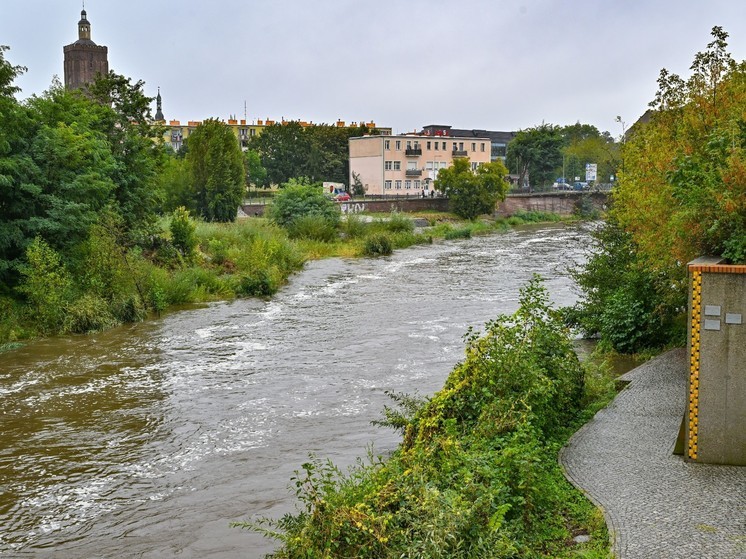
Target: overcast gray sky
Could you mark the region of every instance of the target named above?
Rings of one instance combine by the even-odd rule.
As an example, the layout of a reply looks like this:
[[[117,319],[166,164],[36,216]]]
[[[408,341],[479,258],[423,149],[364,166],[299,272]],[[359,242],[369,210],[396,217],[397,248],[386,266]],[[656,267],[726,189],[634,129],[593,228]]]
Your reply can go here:
[[[656,80],[662,67],[685,76],[696,52],[706,48],[712,26],[720,25],[730,34],[729,50],[738,61],[746,59],[746,3],[742,0],[161,0],[85,0],[94,42],[108,46],[110,68],[135,80],[142,79],[150,96],[161,88],[165,117],[184,121],[244,114],[244,102],[248,119],[296,119],[322,122],[372,120],[401,134],[434,123],[463,128],[518,130],[546,122],[554,124],[590,123],[618,137],[622,126],[613,121],[618,114],[630,126],[646,109],[656,90]],[[0,0],[0,43],[12,47],[6,58],[29,69],[17,82],[24,98],[47,90],[54,75],[63,76],[63,46],[76,40],[82,0]]]

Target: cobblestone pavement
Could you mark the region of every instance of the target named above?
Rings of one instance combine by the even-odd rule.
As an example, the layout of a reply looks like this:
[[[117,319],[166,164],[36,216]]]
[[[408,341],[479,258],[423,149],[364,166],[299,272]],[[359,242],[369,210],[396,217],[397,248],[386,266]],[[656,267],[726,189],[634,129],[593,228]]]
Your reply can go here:
[[[681,457],[672,454],[686,402],[686,352],[678,349],[657,357],[620,378],[631,383],[610,404],[575,434],[560,454],[560,461],[569,480],[586,493],[603,511],[611,534],[613,551],[617,559],[676,559],[681,558],[746,559],[746,467],[718,466],[687,463]]]

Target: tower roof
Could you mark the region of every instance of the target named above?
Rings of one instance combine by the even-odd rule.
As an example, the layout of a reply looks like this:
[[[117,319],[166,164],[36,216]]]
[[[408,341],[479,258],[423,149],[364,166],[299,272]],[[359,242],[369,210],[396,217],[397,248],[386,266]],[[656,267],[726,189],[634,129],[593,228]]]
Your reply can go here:
[[[79,25],[82,24],[89,24],[90,26],[90,22],[87,19],[87,12],[84,10],[82,10],[81,13],[81,20],[79,21]]]

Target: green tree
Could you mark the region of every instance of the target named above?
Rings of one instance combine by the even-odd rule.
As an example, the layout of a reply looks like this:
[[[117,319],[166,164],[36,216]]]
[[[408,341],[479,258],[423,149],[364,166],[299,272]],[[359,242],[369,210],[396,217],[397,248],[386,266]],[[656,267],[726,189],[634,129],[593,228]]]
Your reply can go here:
[[[564,141],[559,127],[548,124],[542,124],[539,126],[519,131],[507,146],[506,163],[511,172],[519,175],[521,185],[527,176],[532,187],[546,187],[553,181],[556,169],[562,165],[562,149]]]
[[[144,81],[133,82],[130,78],[111,72],[106,76],[101,77],[88,86],[88,95],[95,101],[96,123],[94,127],[107,136],[113,156],[117,164],[112,178],[116,185],[114,196],[119,213],[123,218],[128,242],[138,243],[156,232],[157,210],[161,203],[157,177],[163,161],[164,153],[156,139],[161,138],[163,130],[157,126],[153,126],[150,108],[153,98],[144,95]]]
[[[179,207],[171,214],[171,221],[169,226],[173,244],[187,262],[191,261],[195,253],[198,243],[195,233],[196,229],[196,225],[190,218],[189,211],[183,207]]]
[[[597,163],[597,182],[610,182],[610,175],[616,175],[620,160],[619,147],[608,132],[601,133],[595,126],[577,123],[560,128],[564,143],[562,150],[562,167],[558,167],[555,171],[556,177],[563,174],[571,179],[577,175],[584,181],[586,163]]]
[[[274,198],[266,213],[267,217],[275,223],[285,228],[291,228],[296,221],[309,216],[317,216],[336,226],[340,220],[340,211],[338,205],[323,194],[320,187],[308,184],[308,181],[301,180],[287,182]]]
[[[161,211],[165,213],[173,212],[177,207],[184,207],[191,211],[196,212],[196,198],[193,188],[193,184],[190,177],[188,166],[185,159],[180,157],[176,154],[171,154],[165,157],[158,177],[159,187],[162,197]]]
[[[261,162],[267,172],[263,186],[285,184],[289,179],[306,175],[306,168],[311,152],[311,144],[310,139],[304,132],[304,128],[297,122],[289,122],[287,123],[277,123],[265,128],[260,135],[253,138],[249,149],[258,151],[261,156]]]
[[[686,80],[662,70],[658,81],[659,89],[651,105],[654,111],[648,124],[637,128],[624,147],[625,166],[614,200],[614,214],[623,228],[630,232],[649,266],[679,280],[685,277],[685,263],[702,254],[723,256],[733,261],[746,261],[746,123],[743,110],[746,105],[746,62],[736,63],[727,52],[727,34],[719,26],[712,29],[713,40],[704,52],[697,54],[691,67],[692,75]]]
[[[70,298],[71,280],[69,273],[62,262],[58,253],[52,249],[41,237],[36,237],[26,250],[27,264],[22,267],[23,282],[18,289],[28,300],[30,313],[40,327],[43,333],[52,334],[61,330]]]
[[[624,165],[614,196],[609,225],[599,235],[596,250],[577,279],[584,293],[575,317],[585,332],[600,332],[603,341],[621,351],[631,351],[681,342],[684,338],[684,314],[688,292],[686,263],[701,255],[721,256],[733,262],[746,262],[746,127],[743,110],[746,105],[746,63],[736,64],[726,50],[727,33],[715,26],[712,31],[713,39],[705,51],[695,56],[688,80],[662,69],[658,81],[658,91],[651,106],[654,110],[648,123],[635,125],[623,147]]]
[[[244,154],[245,165],[247,172],[247,186],[267,186],[267,170],[262,166],[260,154],[254,150],[247,150]]]
[[[39,170],[30,154],[30,142],[33,132],[33,122],[25,108],[20,105],[15,96],[20,90],[14,83],[15,79],[26,70],[20,66],[14,66],[4,58],[8,47],[0,45],[0,293],[18,282],[18,267],[24,256],[26,247],[36,234],[36,228],[33,218],[39,210],[37,200],[41,190],[37,183]]]
[[[505,178],[507,174],[507,168],[499,161],[483,164],[472,170],[468,158],[456,158],[452,166],[440,171],[434,186],[449,198],[450,208],[458,215],[467,219],[473,219],[479,215],[493,212],[498,201],[504,200],[509,185]]]
[[[205,220],[210,221],[228,222],[236,220],[237,211],[245,192],[245,184],[243,155],[234,135],[228,126],[216,119],[207,119],[189,136],[189,148],[186,158],[196,198],[198,211]]]

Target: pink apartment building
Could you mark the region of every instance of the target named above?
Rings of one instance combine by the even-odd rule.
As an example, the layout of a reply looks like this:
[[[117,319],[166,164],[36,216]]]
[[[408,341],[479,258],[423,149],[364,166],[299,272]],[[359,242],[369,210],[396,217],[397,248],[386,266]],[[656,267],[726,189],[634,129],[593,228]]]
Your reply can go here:
[[[473,168],[491,161],[491,143],[489,138],[438,136],[429,136],[413,134],[393,136],[369,136],[350,138],[349,143],[350,167],[350,186],[358,176],[368,195],[423,195],[430,195],[439,170],[451,165],[455,157],[468,157]]]

